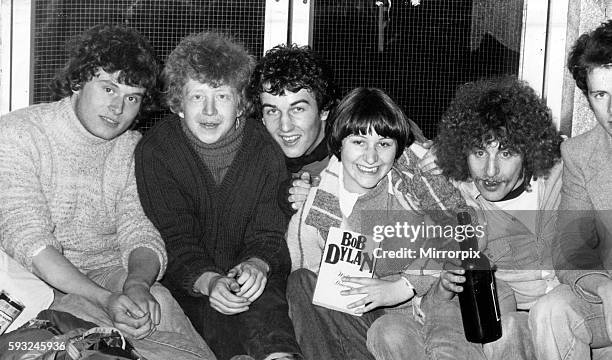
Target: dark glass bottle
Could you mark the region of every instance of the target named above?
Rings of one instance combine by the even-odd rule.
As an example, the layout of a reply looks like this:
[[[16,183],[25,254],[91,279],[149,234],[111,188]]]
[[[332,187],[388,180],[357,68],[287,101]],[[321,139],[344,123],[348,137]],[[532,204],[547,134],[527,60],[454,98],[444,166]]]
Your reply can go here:
[[[462,284],[464,290],[459,293],[459,299],[465,335],[468,341],[476,343],[488,343],[498,339],[502,336],[501,316],[499,308],[494,272],[488,259],[483,253],[478,257],[468,257],[462,261],[462,266],[465,270],[466,283]],[[461,251],[478,250],[478,241],[473,231],[466,235],[466,239],[459,243]],[[460,212],[457,217],[459,225],[471,225],[470,215],[466,212]]]

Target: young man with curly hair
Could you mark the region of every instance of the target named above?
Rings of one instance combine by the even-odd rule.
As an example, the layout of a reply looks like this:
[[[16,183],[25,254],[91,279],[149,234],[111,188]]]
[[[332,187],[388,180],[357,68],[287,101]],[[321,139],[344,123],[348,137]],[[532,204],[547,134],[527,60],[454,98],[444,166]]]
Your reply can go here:
[[[277,201],[278,185],[287,178],[285,160],[277,144],[269,136],[261,122],[250,118],[245,91],[254,63],[244,47],[226,35],[213,32],[205,32],[185,37],[168,57],[163,73],[166,89],[166,102],[173,113],[148,131],[136,149],[136,174],[138,189],[145,212],[162,234],[168,253],[168,269],[163,282],[172,292],[198,330],[219,358],[225,360],[238,355],[242,359],[292,359],[301,357],[288,312],[285,290],[290,261],[287,245],[284,239],[287,223]]]
[[[564,163],[562,192],[557,233],[553,247],[554,265],[562,285],[542,299],[532,311],[530,323],[537,340],[536,347],[538,359],[591,359],[609,359],[612,355],[612,264],[610,249],[612,245],[612,180],[612,21],[607,21],[594,30],[579,37],[570,52],[567,65],[578,87],[587,98],[598,124],[592,130],[563,142],[561,151]]]
[[[555,128],[549,109],[528,85],[512,77],[506,77],[469,83],[459,88],[455,98],[442,118],[436,143],[438,164],[446,176],[455,181],[467,202],[478,209],[479,223],[485,225],[484,236],[478,240],[481,250],[497,268],[498,295],[502,314],[502,338],[483,347],[487,359],[532,359],[534,355],[528,327],[528,310],[543,296],[559,284],[552,268],[551,246],[555,232],[556,210],[560,200],[562,166],[560,152],[562,138]],[[436,302],[440,309],[456,302],[454,294],[463,291],[461,284],[465,281],[463,269],[450,269],[443,272],[430,300]],[[455,326],[462,326],[459,319]]]
[[[104,326],[114,326],[133,339],[135,347],[150,359],[186,359],[214,357],[202,339],[195,331],[176,302],[165,288],[156,282],[164,275],[167,257],[163,241],[159,233],[143,212],[136,189],[133,152],[140,135],[130,130],[140,110],[148,105],[156,84],[159,68],[149,42],[134,30],[118,25],[103,24],[89,29],[70,44],[70,57],[66,65],[56,76],[51,87],[59,101],[13,111],[0,119],[0,245],[5,252],[66,296],[56,298],[56,309],[64,310]]]
[[[279,45],[267,51],[254,69],[249,87],[249,95],[252,100],[256,116],[260,118],[267,130],[284,152],[286,165],[291,174],[291,178],[284,182],[279,191],[279,203],[287,215],[292,215],[298,205],[292,204],[298,199],[306,198],[307,190],[292,186],[292,182],[301,180],[304,184],[310,184],[311,179],[318,179],[320,172],[327,166],[329,159],[327,140],[331,124],[327,121],[329,113],[338,100],[339,91],[333,79],[332,71],[326,62],[307,46]]]
[[[296,45],[279,45],[267,51],[264,57],[259,61],[254,70],[249,90],[257,113],[268,131],[283,150],[289,170],[296,175],[306,172],[317,176],[327,164],[329,157],[326,141],[331,124],[327,122],[329,112],[338,101],[339,93],[328,64],[307,46],[300,47]]]
[[[296,182],[306,185],[310,183],[311,178],[318,178],[322,170],[328,165],[331,155],[328,149],[329,134],[333,124],[328,120],[329,113],[338,101],[340,94],[329,66],[317,53],[307,46],[279,45],[267,51],[264,57],[259,61],[254,70],[249,87],[249,94],[253,103],[256,116],[259,117],[274,140],[279,144],[285,155],[286,166],[293,176],[280,189],[279,200],[283,209],[288,215],[292,215],[308,194],[308,187],[292,186]],[[408,120],[417,142],[422,143],[427,142],[420,129],[412,120]]]

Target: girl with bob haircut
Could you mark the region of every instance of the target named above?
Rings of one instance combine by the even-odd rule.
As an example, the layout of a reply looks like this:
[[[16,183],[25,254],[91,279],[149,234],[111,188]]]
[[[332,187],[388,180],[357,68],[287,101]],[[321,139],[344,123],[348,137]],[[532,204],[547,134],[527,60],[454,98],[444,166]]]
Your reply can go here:
[[[329,143],[331,153],[341,160],[341,154],[342,142],[347,136],[357,134],[368,134],[373,130],[382,137],[394,139],[397,145],[395,159],[399,158],[406,147],[411,145],[414,140],[414,135],[409,127],[407,118],[403,112],[391,98],[382,90],[375,88],[357,88],[349,93],[337,107],[334,113],[335,122],[339,125],[333,127]]]
[[[404,321],[416,321],[412,314],[413,298],[424,296],[436,280],[442,265],[434,261],[422,262],[405,259],[377,259],[374,278],[344,277],[342,281],[358,285],[337,295],[363,294],[363,298],[349,305],[359,317],[313,305],[312,297],[327,235],[331,226],[371,236],[372,218],[381,219],[377,224],[391,224],[390,213],[401,211],[401,220],[413,224],[420,224],[428,219],[437,222],[451,222],[455,215],[435,210],[466,208],[459,192],[443,176],[421,173],[416,163],[426,151],[413,141],[412,130],[402,110],[384,91],[376,88],[356,88],[343,98],[331,114],[333,125],[329,142],[330,151],[333,155],[327,167],[322,173],[319,185],[311,188],[304,205],[290,220],[287,236],[293,271],[288,280],[287,293],[291,317],[299,344],[306,358],[344,359],[381,357],[390,351],[384,339],[394,336],[394,330],[387,329],[387,318]],[[392,251],[413,246],[444,248],[455,245],[453,241],[441,242],[436,239],[420,239],[411,243],[405,240],[380,243],[384,249]],[[341,346],[345,342],[350,342],[351,346]],[[384,325],[376,325],[381,319]],[[337,338],[341,341],[328,341]]]

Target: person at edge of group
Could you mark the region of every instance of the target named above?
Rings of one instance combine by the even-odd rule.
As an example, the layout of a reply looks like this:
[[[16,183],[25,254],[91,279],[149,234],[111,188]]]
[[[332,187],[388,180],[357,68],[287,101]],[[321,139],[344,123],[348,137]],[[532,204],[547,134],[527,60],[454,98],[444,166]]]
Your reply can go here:
[[[419,210],[465,209],[465,202],[450,182],[438,175],[422,174],[417,164],[424,150],[415,144],[405,115],[387,94],[377,88],[357,88],[344,97],[329,116],[333,123],[329,138],[329,146],[333,156],[321,174],[320,184],[311,188],[307,199],[290,221],[287,236],[293,271],[289,277],[287,291],[290,313],[299,343],[306,359],[370,359],[374,356],[379,359],[387,358],[386,350],[368,346],[378,338],[393,335],[393,330],[375,324],[380,315],[404,318],[413,321],[413,311],[422,314],[418,302],[436,280],[435,275],[440,273],[443,266],[434,260],[412,261],[402,259],[399,267],[379,259],[376,265],[377,279],[347,278],[343,280],[360,285],[344,294],[366,294],[365,298],[350,305],[361,317],[313,305],[312,299],[326,236],[331,226],[362,233],[362,224],[368,210],[377,210],[381,214],[402,210],[402,218],[409,223],[421,224],[425,217]],[[457,247],[456,241],[439,242],[435,240],[419,239],[414,246],[433,245],[440,249]],[[454,219],[455,215],[440,211],[439,219]],[[464,338],[456,337],[456,342],[471,347]],[[398,358],[405,358],[407,353],[402,353]],[[404,240],[400,246],[409,246]],[[418,350],[409,349],[411,354]]]
[[[610,252],[612,245],[612,46],[612,20],[577,38],[569,55],[567,66],[579,88],[586,97],[598,123],[593,129],[565,141],[561,147],[561,154],[564,162],[562,187],[557,228],[553,249],[554,266],[562,284],[538,302],[530,313],[530,323],[533,333],[537,358],[541,360],[568,359],[612,359],[612,256]]]
[[[30,106],[2,116],[0,123],[0,246],[4,252],[56,289],[56,298],[52,308],[68,312],[103,326],[113,326],[131,338],[136,349],[148,359],[214,359],[214,355],[194,329],[179,306],[167,290],[157,282],[165,273],[167,257],[162,238],[143,212],[136,189],[133,152],[140,135],[134,131],[129,131],[141,109],[147,107],[156,85],[159,67],[149,42],[134,30],[118,25],[102,24],[87,30],[69,44],[69,60],[50,85],[58,101]]]
[[[468,203],[478,210],[479,224],[484,224],[484,235],[478,239],[481,252],[497,269],[495,273],[502,321],[502,338],[484,345],[483,349],[487,359],[534,359],[534,350],[528,325],[529,309],[543,296],[559,284],[552,267],[552,242],[555,235],[556,212],[560,199],[562,165],[560,147],[563,139],[554,126],[549,109],[529,85],[511,76],[469,82],[459,88],[453,101],[441,119],[436,145],[437,163],[445,176],[453,180]],[[450,268],[442,272],[439,282],[433,289],[434,296],[427,298],[439,312],[448,312],[449,316],[443,326],[463,328],[457,298],[453,295],[462,291],[465,280],[463,268]],[[403,345],[406,351],[411,344],[407,340]]]
[[[330,67],[317,53],[307,46],[279,45],[267,51],[257,64],[254,70],[249,87],[249,95],[252,100],[256,112],[275,141],[279,144],[285,155],[286,165],[292,176],[281,187],[279,194],[279,201],[284,212],[289,216],[293,215],[307,195],[310,182],[317,184],[321,172],[327,165],[330,159],[330,154],[327,145],[332,125],[329,113],[335,106],[340,95]],[[408,118],[415,140],[426,147],[430,145],[416,124]],[[294,186],[293,182],[300,183],[304,186]]]
[[[173,113],[150,129],[136,148],[136,174],[138,190],[145,212],[162,234],[168,253],[168,268],[163,283],[169,288],[196,328],[219,358],[298,359],[301,355],[289,317],[285,295],[286,281],[290,268],[290,259],[284,236],[288,222],[277,201],[278,188],[287,177],[284,157],[259,120],[251,119],[245,90],[255,62],[243,46],[226,34],[214,32],[203,32],[185,37],[168,57],[163,73],[166,102]]]

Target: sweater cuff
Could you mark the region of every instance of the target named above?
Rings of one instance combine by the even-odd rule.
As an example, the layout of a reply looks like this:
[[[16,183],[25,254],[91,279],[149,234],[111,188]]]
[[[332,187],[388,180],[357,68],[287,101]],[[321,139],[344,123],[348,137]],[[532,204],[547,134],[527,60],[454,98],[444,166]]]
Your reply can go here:
[[[204,297],[205,295],[194,290],[195,282],[205,273],[208,272],[212,272],[217,273],[223,276],[225,275],[223,270],[215,266],[212,266],[204,268],[199,272],[187,273],[183,276],[181,284],[182,289],[189,295],[195,297]]]
[[[272,252],[268,251],[271,249],[253,249],[248,253],[242,254],[239,258],[237,264],[243,262],[252,258],[258,258],[268,264],[269,268],[267,276],[269,279],[272,275],[277,276],[283,276],[287,275],[290,271],[290,257],[288,252],[276,251]]]
[[[414,287],[415,295],[421,297],[428,293],[432,285],[437,281],[436,277],[428,275],[414,275],[403,273],[400,275],[407,280]]]
[[[3,249],[6,253],[19,263],[26,269],[31,272],[33,272],[33,267],[32,262],[33,258],[37,255],[43,250],[48,247],[52,247],[56,249],[60,254],[63,254],[63,247],[58,241],[53,238],[49,243],[41,243],[34,245],[27,249],[23,252],[19,251],[15,251],[12,255],[9,251],[9,248]]]

